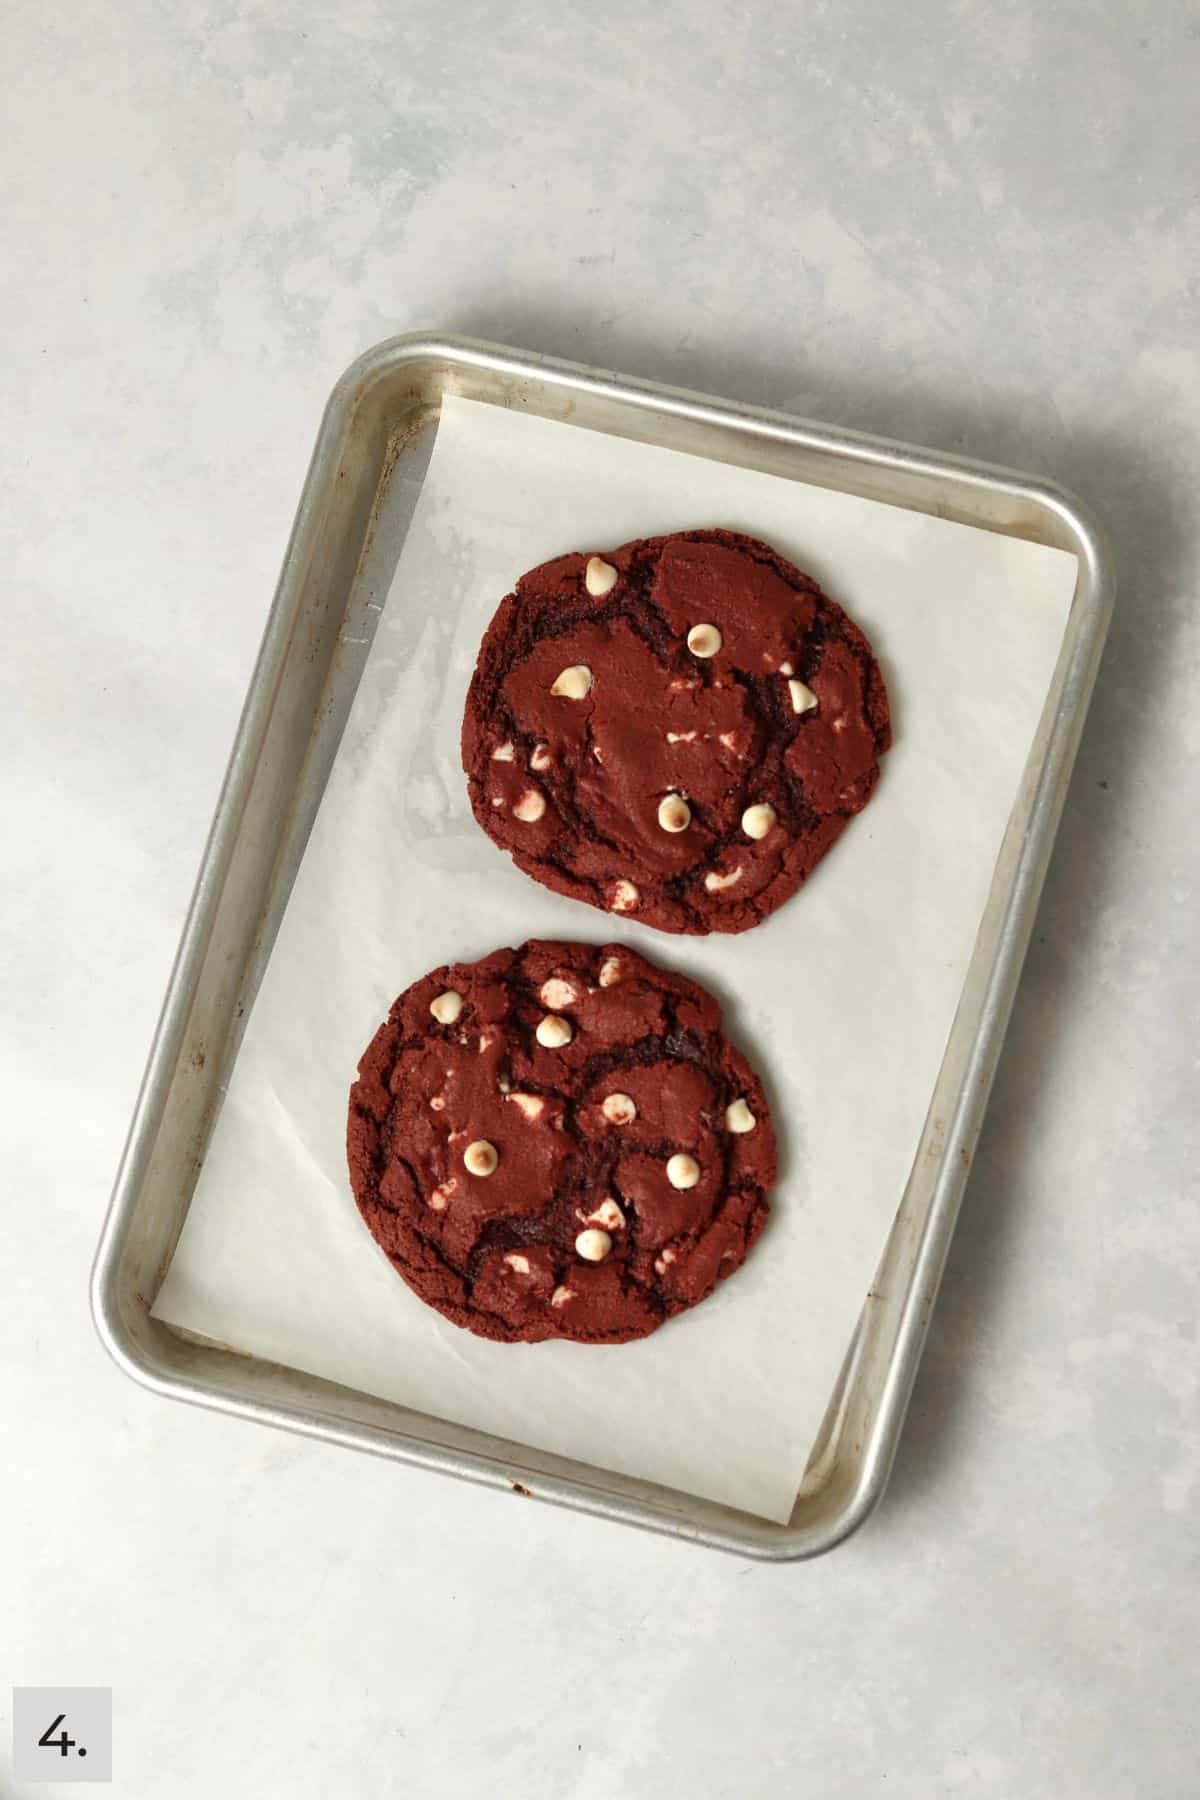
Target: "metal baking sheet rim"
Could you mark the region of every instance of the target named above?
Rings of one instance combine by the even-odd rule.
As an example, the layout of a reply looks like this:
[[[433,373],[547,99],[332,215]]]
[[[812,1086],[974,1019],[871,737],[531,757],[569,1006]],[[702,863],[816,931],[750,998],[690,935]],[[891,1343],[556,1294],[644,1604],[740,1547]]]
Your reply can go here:
[[[334,388],[323,417],[92,1269],[91,1304],[99,1336],[119,1366],[153,1392],[742,1555],[784,1562],[832,1549],[869,1517],[886,1487],[1002,1042],[1113,605],[1112,567],[1098,525],[1079,501],[1056,486],[1022,474],[472,340],[414,334],[386,341],[356,361]],[[379,494],[449,391],[837,488],[1065,548],[1078,557],[1078,581],[1061,653],[1004,845],[917,1158],[789,1522],[783,1525],[457,1426],[189,1336],[152,1318],[150,1308],[179,1236],[227,1070],[272,940],[358,674],[346,668],[342,634],[368,566]]]

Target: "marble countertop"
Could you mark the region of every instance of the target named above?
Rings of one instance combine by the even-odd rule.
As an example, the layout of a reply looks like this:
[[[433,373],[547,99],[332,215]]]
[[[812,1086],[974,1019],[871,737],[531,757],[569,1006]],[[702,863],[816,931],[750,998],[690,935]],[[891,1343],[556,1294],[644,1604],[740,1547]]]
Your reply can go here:
[[[12,10],[0,29],[9,81],[0,299],[8,424],[1,495],[8,633],[0,680],[7,795],[2,1098],[7,1164],[0,1378],[7,1455],[0,1493],[0,1711],[13,1683],[114,1687],[116,1793],[136,1799],[368,1794],[639,1800],[670,1782],[697,1795],[1119,1800],[1195,1791],[1195,1513],[1200,1494],[1196,1120],[1200,308],[1200,18],[1190,4],[820,6],[604,7],[350,0],[340,8],[203,0],[168,9],[97,2],[71,14]],[[820,1563],[783,1568],[742,1563],[181,1407],[140,1392],[103,1357],[87,1313],[87,1269],[324,396],[350,358],[377,339],[414,327],[460,331],[1023,467],[1075,488],[1104,519],[1118,564],[1119,602],[1009,1038],[889,1496],[864,1532]],[[0,1788],[30,1798],[44,1789],[10,1782],[6,1726],[0,1727]]]

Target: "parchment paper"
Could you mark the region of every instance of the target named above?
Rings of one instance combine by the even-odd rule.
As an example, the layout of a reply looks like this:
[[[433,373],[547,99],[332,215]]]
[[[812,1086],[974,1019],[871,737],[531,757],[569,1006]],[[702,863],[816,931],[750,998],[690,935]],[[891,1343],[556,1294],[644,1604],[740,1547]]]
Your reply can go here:
[[[429,469],[341,746],[253,1013],[156,1315],[236,1347],[468,1425],[785,1520],[913,1160],[1005,828],[1058,653],[1075,582],[1075,560],[1065,553],[815,488],[463,400],[446,400]],[[448,1325],[407,1291],[360,1223],[344,1172],[345,1103],[357,1060],[397,992],[439,962],[476,956],[531,935],[625,942],[708,983],[727,1006],[727,1025],[765,1075],[784,1156],[771,1225],[744,1268],[707,1302],[643,1342],[623,1347],[495,1346]],[[568,549],[613,547],[632,537],[715,523],[762,536],[817,577],[871,634],[890,686],[897,734],[875,797],[798,896],[764,925],[737,938],[675,939],[549,894],[515,870],[472,821],[457,751],[462,707],[480,636],[497,603],[524,569]]]

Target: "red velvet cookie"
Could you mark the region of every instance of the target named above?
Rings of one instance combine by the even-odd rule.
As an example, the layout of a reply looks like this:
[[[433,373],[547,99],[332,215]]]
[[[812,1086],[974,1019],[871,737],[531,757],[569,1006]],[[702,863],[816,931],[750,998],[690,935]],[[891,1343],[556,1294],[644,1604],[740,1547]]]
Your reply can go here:
[[[484,1337],[510,1342],[563,1338],[590,1343],[619,1343],[648,1335],[672,1315],[701,1301],[741,1264],[765,1223],[776,1167],[774,1135],[760,1082],[721,1031],[719,1004],[695,983],[620,947],[533,941],[471,963],[443,966],[405,990],[364,1054],[349,1100],[348,1153],[352,1189],[365,1222],[401,1276],[419,1297],[450,1320]]]
[[[472,807],[480,826],[534,879],[563,894],[673,933],[739,932],[756,925],[792,895],[870,796],[891,737],[886,689],[866,636],[814,581],[756,539],[711,529],[636,541],[604,555],[566,554],[526,574],[499,607],[484,638],[464,711],[462,751]]]

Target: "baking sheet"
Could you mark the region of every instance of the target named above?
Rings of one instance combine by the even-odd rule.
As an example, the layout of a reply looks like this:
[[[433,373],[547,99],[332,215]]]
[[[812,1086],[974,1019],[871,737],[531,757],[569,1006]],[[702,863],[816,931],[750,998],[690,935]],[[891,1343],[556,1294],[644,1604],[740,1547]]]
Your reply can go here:
[[[252,1014],[176,1255],[153,1310],[157,1316],[241,1349],[459,1422],[785,1521],[912,1162],[1004,831],[1059,649],[1075,582],[1075,558],[1058,550],[478,403],[446,398],[432,459],[320,811]],[[745,1267],[710,1300],[641,1344],[496,1346],[457,1330],[411,1297],[361,1225],[344,1176],[345,1101],[357,1058],[397,992],[427,969],[533,935],[624,941],[705,981],[725,1003],[728,1027],[765,1074],[783,1160],[771,1226]],[[481,631],[520,571],[565,549],[609,547],[636,536],[714,523],[762,536],[813,573],[871,634],[889,682],[897,734],[876,795],[797,898],[761,927],[739,938],[673,939],[549,894],[518,873],[473,824],[457,754],[462,705]]]

